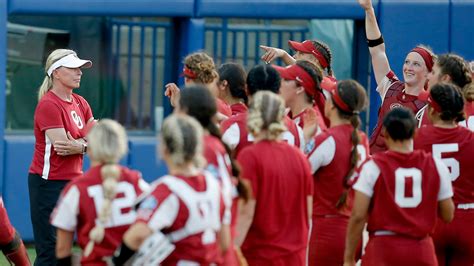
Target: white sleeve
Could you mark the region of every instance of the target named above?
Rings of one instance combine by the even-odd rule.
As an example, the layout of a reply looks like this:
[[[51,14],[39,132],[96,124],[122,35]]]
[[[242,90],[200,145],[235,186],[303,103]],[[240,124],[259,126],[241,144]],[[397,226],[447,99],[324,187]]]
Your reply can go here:
[[[149,191],[150,190],[150,186],[146,181],[141,178],[140,178],[138,182],[138,186],[142,191],[142,193],[145,193]]]
[[[296,125],[297,131],[298,136],[300,145],[299,149],[304,152],[306,143],[305,142],[304,134],[303,130],[300,126]],[[318,128],[319,130],[319,127]]]
[[[372,198],[374,191],[374,187],[377,180],[380,174],[380,170],[379,168],[373,160],[369,160],[363,165],[357,181],[356,182],[353,186],[353,189],[363,193],[368,196]]]
[[[71,232],[75,231],[77,224],[77,218],[79,207],[80,194],[79,190],[76,186],[72,186],[61,198],[51,216],[51,224],[56,227]]]
[[[331,163],[333,159],[335,154],[336,146],[334,138],[330,136],[321,143],[310,155],[308,159],[310,163],[311,167],[311,173],[315,173],[320,167],[325,166]]]
[[[435,162],[436,167],[440,178],[440,187],[438,195],[438,201],[444,200],[452,197],[453,195],[452,182],[449,171],[445,164],[438,158],[433,157]]]
[[[223,134],[222,137],[222,141],[228,145],[231,150],[234,150],[239,143],[240,141],[240,131],[239,127],[237,123],[233,123]]]
[[[383,102],[384,99],[387,91],[388,91],[388,89],[392,84],[392,83],[389,78],[385,75],[381,82],[378,85],[376,89],[376,90],[379,94],[381,98],[382,102]]]
[[[178,197],[174,194],[170,194],[160,205],[155,211],[151,217],[148,222],[148,226],[154,231],[158,231],[164,228],[171,226],[174,222],[178,214],[179,208],[179,202]]]

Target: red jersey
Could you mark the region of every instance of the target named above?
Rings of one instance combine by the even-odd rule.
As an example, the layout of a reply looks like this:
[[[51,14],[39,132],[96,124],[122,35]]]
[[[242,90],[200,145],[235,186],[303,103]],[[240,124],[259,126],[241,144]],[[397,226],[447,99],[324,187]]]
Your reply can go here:
[[[424,238],[433,231],[437,217],[438,201],[450,198],[453,194],[448,169],[440,160],[423,151],[418,150],[408,154],[391,151],[376,154],[363,165],[359,177],[352,188],[372,198],[368,216],[368,232],[375,235],[396,234],[416,238]]]
[[[101,166],[95,166],[85,173],[83,177],[71,181],[63,191],[56,207],[51,216],[51,224],[56,227],[71,232],[77,231],[78,244],[84,250],[89,240],[89,233],[94,227],[104,199],[103,195],[102,180],[100,172]],[[116,197],[113,201],[111,206],[112,212],[111,216],[105,226],[105,235],[102,242],[94,245],[92,253],[87,257],[82,256],[81,265],[106,265],[102,257],[111,256],[116,249],[121,243],[123,235],[136,218],[136,214],[133,210],[133,205],[137,197],[143,191],[148,189],[148,184],[142,180],[140,173],[121,166],[120,168],[121,174],[116,190]]]
[[[344,179],[349,172],[352,148],[353,147],[351,137],[354,128],[350,125],[341,125],[330,128],[315,137],[315,146],[308,155],[309,160],[314,179],[313,216],[335,215],[340,214],[349,217],[352,209],[351,203],[352,197],[348,199],[348,208],[344,208],[339,210],[335,207],[344,190]],[[357,151],[359,155],[359,161],[356,167],[359,167],[369,156],[369,148],[367,136],[359,130],[360,143],[357,147]]]
[[[227,117],[233,116],[232,115],[232,111],[230,107],[227,103],[222,100],[218,98],[216,98],[217,111],[221,114]]]
[[[441,128],[434,126],[426,126],[419,129],[416,136],[414,145],[415,149],[420,149],[431,153],[436,157],[442,160],[450,171],[450,176],[453,183],[454,196],[453,198],[455,205],[470,203],[474,203],[474,165],[472,162],[472,157],[474,153],[474,132],[463,127],[449,128]]]
[[[54,150],[53,144],[46,134],[46,130],[57,128],[64,128],[66,132],[70,132],[73,138],[77,139],[85,137],[87,133],[86,125],[89,120],[93,118],[92,112],[90,106],[84,98],[76,94],[72,94],[72,102],[64,101],[51,91],[49,91],[40,100],[36,108],[34,118],[34,126],[35,144],[33,160],[30,166],[29,173],[41,175],[43,179],[54,180],[70,180],[82,175],[83,159],[83,154],[77,154],[66,156],[59,156]]]
[[[242,113],[246,113],[248,110],[247,106],[243,103],[238,103],[230,105],[230,107],[232,112],[232,116],[235,115]]]
[[[317,120],[318,126],[318,131],[321,131],[327,129],[326,122],[325,124],[324,118],[319,109],[317,106],[314,106],[313,109],[316,113]],[[299,114],[295,116],[293,116],[291,112],[288,113],[288,117],[290,117],[299,127],[303,129],[304,127],[304,116],[307,112],[308,109],[305,109],[304,111]]]
[[[220,182],[225,206],[226,206],[226,211],[222,223],[225,224],[230,224],[231,236],[232,244],[236,234],[237,213],[238,199],[238,193],[233,181],[232,174],[232,170],[230,158],[225,149],[225,148],[219,139],[210,135],[205,135],[204,140],[204,155],[207,161],[207,165],[206,170],[218,178]],[[224,255],[224,260],[221,265],[228,265],[226,266],[238,265],[235,253],[233,248],[229,248]]]
[[[223,132],[222,139],[234,152],[235,156],[239,154],[242,149],[254,142],[254,137],[248,132],[247,127],[247,119],[248,113],[246,112],[231,117],[221,123],[221,131]],[[284,116],[284,120],[287,130],[282,134],[282,138],[290,144],[295,146],[303,150],[304,148],[304,138],[302,129],[295,124],[288,116]]]
[[[425,105],[424,107],[419,110],[415,117],[418,121],[418,127],[421,127],[427,125],[432,125],[432,121],[429,119],[428,114],[428,105]]]
[[[207,265],[218,262],[220,253],[217,243],[217,233],[220,229],[222,217],[224,213],[224,205],[218,181],[210,174],[189,177],[175,176],[165,176],[158,179],[152,186],[152,190],[139,206],[137,213],[138,217],[136,222],[144,222],[153,231],[161,231],[175,244],[175,249],[160,265],[176,265],[183,261],[191,262],[197,265]]]
[[[398,107],[405,107],[413,111],[415,115],[422,107],[426,105],[426,102],[418,100],[418,96],[406,94],[405,91],[405,84],[398,79],[391,70],[382,81],[377,89],[382,99],[382,104],[378,112],[378,117],[376,126],[370,138],[370,148],[371,154],[387,150],[385,143],[385,138],[382,129],[382,123],[385,116],[391,109]]]
[[[459,122],[459,125],[469,128],[472,131],[474,131],[474,102],[468,102],[466,101],[464,106],[464,110],[466,119],[463,121]]]
[[[252,188],[253,196],[256,201],[255,213],[252,223],[241,248],[246,258],[259,259],[270,259],[292,254],[305,249],[308,243],[308,235],[309,231],[307,197],[313,195],[313,184],[308,162],[303,153],[299,150],[282,141],[268,141],[264,140],[247,147],[239,154],[237,159],[242,166],[242,177],[250,181]]]

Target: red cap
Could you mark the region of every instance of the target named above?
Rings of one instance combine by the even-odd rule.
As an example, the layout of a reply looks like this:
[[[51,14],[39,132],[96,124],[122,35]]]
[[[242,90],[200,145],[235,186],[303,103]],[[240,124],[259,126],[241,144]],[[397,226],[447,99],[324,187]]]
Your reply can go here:
[[[442,112],[442,108],[441,107],[431,96],[430,92],[425,90],[423,90],[418,96],[418,98],[419,100],[427,102],[434,110],[438,112]]]
[[[308,53],[313,55],[318,61],[323,69],[327,68],[329,64],[328,63],[325,58],[316,48],[313,44],[313,42],[309,40],[305,40],[305,41],[301,43],[299,42],[288,40],[288,45],[293,49],[297,51],[299,51],[303,53]]]
[[[316,84],[312,78],[304,69],[299,66],[295,64],[286,67],[274,66],[273,67],[279,72],[281,77],[287,80],[296,80],[305,90],[305,92],[312,96],[316,95],[318,91]]]
[[[334,77],[330,76],[325,76],[327,77],[324,77],[320,85],[321,88],[329,92],[330,92],[336,88],[337,86],[337,81]]]

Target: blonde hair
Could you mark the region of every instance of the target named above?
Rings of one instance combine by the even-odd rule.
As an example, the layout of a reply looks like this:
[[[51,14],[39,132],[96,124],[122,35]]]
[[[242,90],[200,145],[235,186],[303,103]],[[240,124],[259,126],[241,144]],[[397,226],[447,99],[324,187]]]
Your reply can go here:
[[[181,166],[192,161],[197,167],[203,167],[205,164],[205,160],[202,154],[203,150],[203,129],[197,120],[187,115],[179,114],[173,114],[164,120],[161,136],[161,142],[169,153],[174,164]]]
[[[109,119],[103,119],[98,122],[91,130],[88,134],[88,139],[89,155],[93,161],[104,163],[100,170],[102,181],[102,186],[104,199],[102,207],[97,216],[99,221],[89,233],[89,242],[84,251],[84,257],[89,256],[92,251],[94,244],[102,242],[105,235],[105,229],[103,225],[107,222],[111,215],[111,209],[112,203],[116,195],[116,189],[120,175],[120,168],[118,165],[119,160],[128,152],[128,142],[125,130],[119,123]]]
[[[38,95],[38,101],[50,90],[53,84],[53,75],[49,76],[47,74],[48,69],[57,61],[62,58],[68,55],[72,54],[77,55],[75,51],[67,49],[56,49],[49,55],[46,61],[45,68],[45,76],[41,85],[39,88]]]
[[[264,139],[275,140],[279,138],[282,133],[286,130],[283,119],[285,111],[285,107],[283,99],[279,96],[269,91],[259,91],[254,95],[250,105],[247,122],[247,126],[251,134],[255,136],[259,134],[263,131],[266,131],[263,137]]]
[[[209,84],[213,82],[218,76],[215,65],[213,60],[210,56],[203,52],[196,52],[189,55],[185,57],[184,62],[185,66],[197,75],[194,81],[204,84]]]
[[[474,101],[474,81],[472,81],[472,82],[466,85],[463,89],[463,94],[464,98],[467,102],[471,102]]]

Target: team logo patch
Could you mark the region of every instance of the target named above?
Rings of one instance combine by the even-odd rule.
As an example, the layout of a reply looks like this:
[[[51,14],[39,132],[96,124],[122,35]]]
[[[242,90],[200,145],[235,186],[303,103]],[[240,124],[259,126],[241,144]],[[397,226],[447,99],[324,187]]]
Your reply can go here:
[[[401,107],[403,106],[399,103],[393,103],[390,105],[390,109],[399,108],[397,107]]]
[[[149,219],[150,217],[153,213],[158,204],[157,200],[152,196],[149,196],[141,202],[139,208],[137,212],[137,216],[142,219]]]

